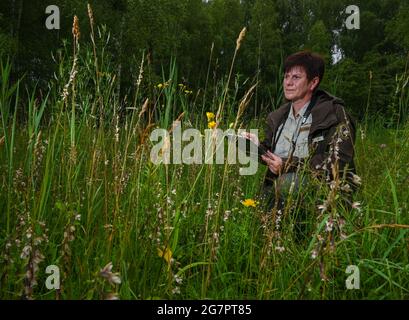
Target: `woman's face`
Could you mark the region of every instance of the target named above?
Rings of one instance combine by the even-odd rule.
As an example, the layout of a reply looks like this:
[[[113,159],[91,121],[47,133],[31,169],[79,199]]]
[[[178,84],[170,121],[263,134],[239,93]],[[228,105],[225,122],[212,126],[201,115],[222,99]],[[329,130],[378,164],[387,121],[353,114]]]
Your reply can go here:
[[[317,77],[308,82],[307,75],[303,67],[299,66],[295,66],[287,72],[285,73],[283,83],[284,93],[287,100],[295,102],[296,101],[302,100],[307,97],[312,93],[315,88],[317,84]]]

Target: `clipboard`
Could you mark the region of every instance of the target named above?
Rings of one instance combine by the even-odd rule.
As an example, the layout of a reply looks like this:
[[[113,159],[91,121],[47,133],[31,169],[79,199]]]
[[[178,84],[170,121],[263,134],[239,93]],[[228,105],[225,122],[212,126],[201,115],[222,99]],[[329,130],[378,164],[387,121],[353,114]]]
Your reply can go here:
[[[253,155],[252,153],[251,152],[252,148],[258,150],[258,153],[254,155],[261,159],[261,156],[268,152],[268,149],[261,144],[257,145],[251,140],[244,137],[240,135],[230,133],[226,135],[230,141],[234,141],[238,145],[238,149],[244,152],[248,155]],[[241,141],[241,143],[237,142]]]

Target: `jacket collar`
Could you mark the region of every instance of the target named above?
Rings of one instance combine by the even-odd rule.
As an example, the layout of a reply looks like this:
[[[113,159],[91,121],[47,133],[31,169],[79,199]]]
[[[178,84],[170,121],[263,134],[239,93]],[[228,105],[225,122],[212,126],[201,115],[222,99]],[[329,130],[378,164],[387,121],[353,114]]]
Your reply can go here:
[[[310,130],[310,134],[312,134],[317,130],[327,128],[333,125],[339,121],[336,114],[335,104],[345,105],[344,104],[343,100],[336,97],[323,90],[318,89],[316,93],[317,97],[317,100],[316,104],[312,110],[312,124]]]
[[[334,112],[333,104],[339,104],[344,105],[343,100],[336,97],[321,89],[318,89],[315,93],[317,100],[311,112],[312,117],[312,121],[310,130],[310,134],[319,129],[325,128],[330,126],[337,122],[337,118]],[[285,120],[289,113],[291,108],[291,102],[287,102],[278,109],[272,114],[272,119],[277,129],[280,124]]]

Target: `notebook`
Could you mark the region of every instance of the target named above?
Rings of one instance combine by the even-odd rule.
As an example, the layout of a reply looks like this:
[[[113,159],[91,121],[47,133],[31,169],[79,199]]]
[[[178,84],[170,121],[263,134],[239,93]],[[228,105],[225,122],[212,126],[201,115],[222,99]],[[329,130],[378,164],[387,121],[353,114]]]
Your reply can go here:
[[[233,141],[237,143],[238,147],[241,151],[246,153],[247,155],[251,155],[251,150],[258,150],[258,154],[255,154],[255,156],[260,156],[268,152],[268,149],[262,145],[261,144],[257,145],[252,141],[240,135],[232,134],[234,133],[230,133],[226,135],[229,139],[231,141]]]

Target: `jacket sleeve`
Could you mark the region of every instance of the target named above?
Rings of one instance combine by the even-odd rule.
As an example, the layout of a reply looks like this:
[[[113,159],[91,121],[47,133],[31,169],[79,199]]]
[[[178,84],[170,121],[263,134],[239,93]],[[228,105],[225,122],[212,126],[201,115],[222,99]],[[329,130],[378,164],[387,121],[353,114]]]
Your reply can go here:
[[[335,111],[338,120],[336,124],[331,127],[326,135],[325,140],[320,143],[324,144],[318,148],[322,150],[315,154],[310,164],[312,170],[318,174],[323,170],[328,173],[332,181],[334,173],[331,166],[336,163],[338,164],[338,170],[341,177],[344,175],[344,170],[346,169],[354,171],[355,170],[353,158],[354,158],[355,126],[354,120],[346,112],[342,105],[337,105]]]
[[[265,135],[264,140],[260,142],[260,144],[263,148],[272,152],[272,143],[274,132],[273,133],[274,127],[274,125],[272,120],[271,113],[270,113],[267,118],[265,130]],[[261,153],[259,149],[259,154],[258,154],[260,162],[265,165],[267,164],[261,159]]]

